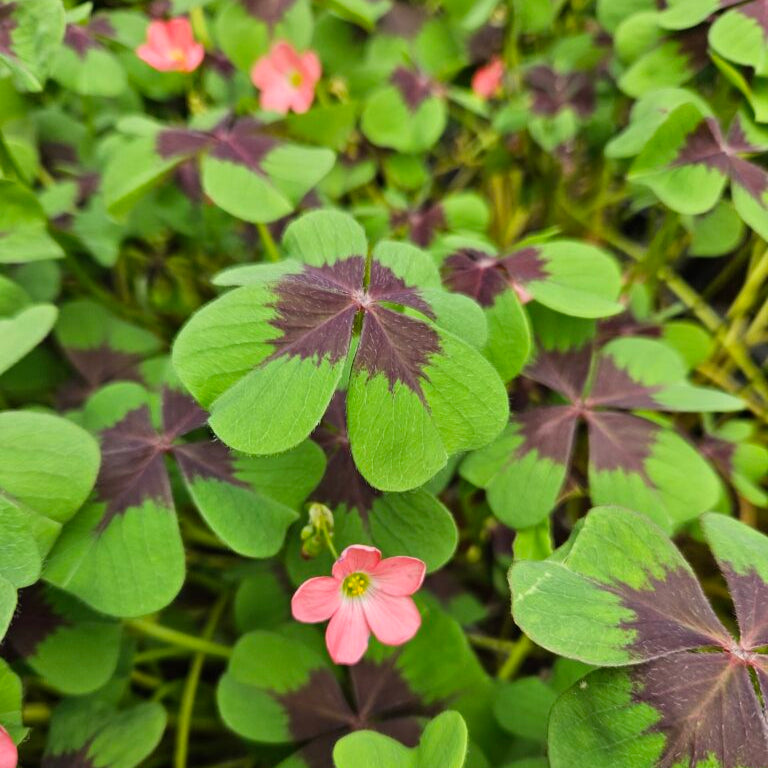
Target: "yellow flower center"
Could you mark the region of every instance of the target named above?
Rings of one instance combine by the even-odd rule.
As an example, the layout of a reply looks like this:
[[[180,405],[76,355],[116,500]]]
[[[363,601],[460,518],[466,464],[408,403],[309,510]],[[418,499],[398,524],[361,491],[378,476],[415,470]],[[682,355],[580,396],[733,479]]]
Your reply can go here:
[[[344,580],[342,586],[342,590],[345,596],[350,598],[361,597],[367,590],[370,584],[370,580],[367,574],[359,572],[348,575]]]
[[[170,59],[175,62],[180,64],[185,62],[186,58],[185,52],[180,48],[173,48],[170,52]]]
[[[293,71],[289,77],[289,82],[293,87],[297,88],[301,86],[303,78],[299,71]]]

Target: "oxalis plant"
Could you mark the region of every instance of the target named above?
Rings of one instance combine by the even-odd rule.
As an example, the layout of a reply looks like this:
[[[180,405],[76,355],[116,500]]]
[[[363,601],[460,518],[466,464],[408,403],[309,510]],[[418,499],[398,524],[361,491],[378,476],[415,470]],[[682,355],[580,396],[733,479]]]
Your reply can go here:
[[[768,768],[768,254],[768,4],[763,0],[411,0],[0,0],[0,768]]]

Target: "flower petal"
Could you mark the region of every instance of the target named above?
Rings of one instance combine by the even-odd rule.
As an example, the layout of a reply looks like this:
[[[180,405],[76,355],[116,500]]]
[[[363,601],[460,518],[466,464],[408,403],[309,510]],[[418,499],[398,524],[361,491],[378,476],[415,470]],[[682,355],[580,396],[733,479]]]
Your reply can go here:
[[[413,600],[409,597],[396,597],[375,589],[371,589],[362,601],[365,618],[370,629],[381,643],[392,646],[401,645],[414,637],[421,625],[421,616]]]
[[[183,49],[189,49],[194,43],[194,37],[192,27],[190,22],[187,18],[181,17],[170,19],[167,23],[168,36],[173,46]]]
[[[148,25],[147,32],[147,42],[150,47],[154,48],[157,53],[163,54],[167,54],[172,45],[169,35],[169,31],[166,23],[160,20],[155,20]]]
[[[298,621],[309,623],[321,622],[327,620],[339,609],[341,602],[341,595],[340,584],[336,579],[329,577],[316,577],[304,582],[297,590],[293,596],[291,603],[293,617]]]
[[[426,571],[426,564],[418,558],[400,556],[383,559],[376,567],[373,572],[375,588],[393,596],[405,596],[414,594],[422,585]]]
[[[368,646],[370,631],[363,610],[362,600],[354,599],[350,600],[342,600],[340,608],[333,616],[327,627],[326,636],[326,644],[330,655],[334,663],[350,665],[356,664],[363,656]]]
[[[167,58],[165,54],[159,52],[154,48],[147,44],[143,44],[136,49],[136,55],[148,65],[158,71],[168,71],[173,69],[175,64]]]
[[[381,560],[381,552],[377,548],[363,545],[352,545],[345,549],[333,566],[332,571],[333,576],[338,579],[342,579],[352,573],[359,572],[372,573]]]
[[[320,60],[314,51],[308,51],[300,56],[300,69],[305,78],[313,88],[321,76],[322,69]]]
[[[18,761],[18,755],[17,748],[10,736],[4,728],[0,725],[0,768],[16,768]]]

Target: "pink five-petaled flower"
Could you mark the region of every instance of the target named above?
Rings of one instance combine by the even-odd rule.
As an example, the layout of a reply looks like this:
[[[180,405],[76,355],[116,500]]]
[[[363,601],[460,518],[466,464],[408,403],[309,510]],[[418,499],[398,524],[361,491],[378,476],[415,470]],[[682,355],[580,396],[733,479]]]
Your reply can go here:
[[[493,97],[500,90],[504,73],[504,64],[502,60],[499,56],[494,56],[487,64],[477,69],[472,78],[472,89],[477,96],[485,99]]]
[[[321,62],[313,50],[300,54],[287,41],[277,41],[268,54],[257,61],[251,70],[251,81],[261,92],[260,104],[263,109],[283,114],[293,111],[300,114],[307,112],[313,102],[315,94],[315,87],[321,75]]]
[[[203,45],[195,41],[190,21],[182,16],[167,21],[155,20],[149,24],[147,32],[147,42],[136,49],[137,56],[154,69],[164,72],[175,71],[188,73],[197,69],[203,60],[205,53]]]
[[[0,768],[16,768],[18,763],[18,755],[16,746],[10,736],[4,728],[0,725]]]
[[[332,577],[318,577],[310,579],[299,587],[292,599],[292,612],[295,619],[307,623],[316,623],[330,619],[326,633],[326,643],[331,657],[336,664],[356,664],[366,651],[371,631],[381,643],[392,646],[401,645],[413,638],[421,624],[421,616],[411,596],[421,587],[427,569],[423,561],[410,557],[381,558],[381,552],[372,546],[353,545],[345,549],[332,568]]]

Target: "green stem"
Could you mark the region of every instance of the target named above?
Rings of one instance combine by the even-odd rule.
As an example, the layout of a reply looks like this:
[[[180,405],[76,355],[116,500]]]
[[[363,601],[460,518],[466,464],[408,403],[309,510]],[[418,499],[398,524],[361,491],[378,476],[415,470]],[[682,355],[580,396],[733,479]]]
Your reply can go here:
[[[256,226],[267,256],[270,261],[275,262],[281,261],[279,251],[269,229],[264,223],[258,222]]]
[[[322,529],[323,538],[329,550],[333,556],[335,561],[339,559],[339,555],[334,545],[327,527],[323,524]]]
[[[22,183],[26,183],[22,172],[9,148],[1,131],[0,132],[0,167],[6,176],[14,176]]]
[[[521,637],[516,641],[512,650],[504,663],[499,670],[497,677],[501,680],[507,680],[513,677],[518,671],[530,653],[533,649],[533,644],[526,635],[521,635]]]
[[[476,634],[468,634],[467,637],[471,644],[479,648],[492,651],[502,655],[507,655],[512,653],[517,647],[516,641],[507,640]]]
[[[44,724],[50,720],[51,714],[50,706],[44,703],[28,703],[24,705],[22,712],[22,718],[24,723],[30,726]]]
[[[204,650],[195,655],[192,660],[182,695],[179,709],[174,756],[174,768],[186,768],[192,717],[199,682],[206,655]],[[225,594],[215,603],[200,639],[206,642],[210,640],[220,620],[229,596]]]
[[[213,656],[224,658],[230,658],[233,650],[229,647],[203,638],[199,638],[155,623],[144,619],[132,619],[125,622],[126,626],[138,633],[159,640],[176,647],[183,648]]]

